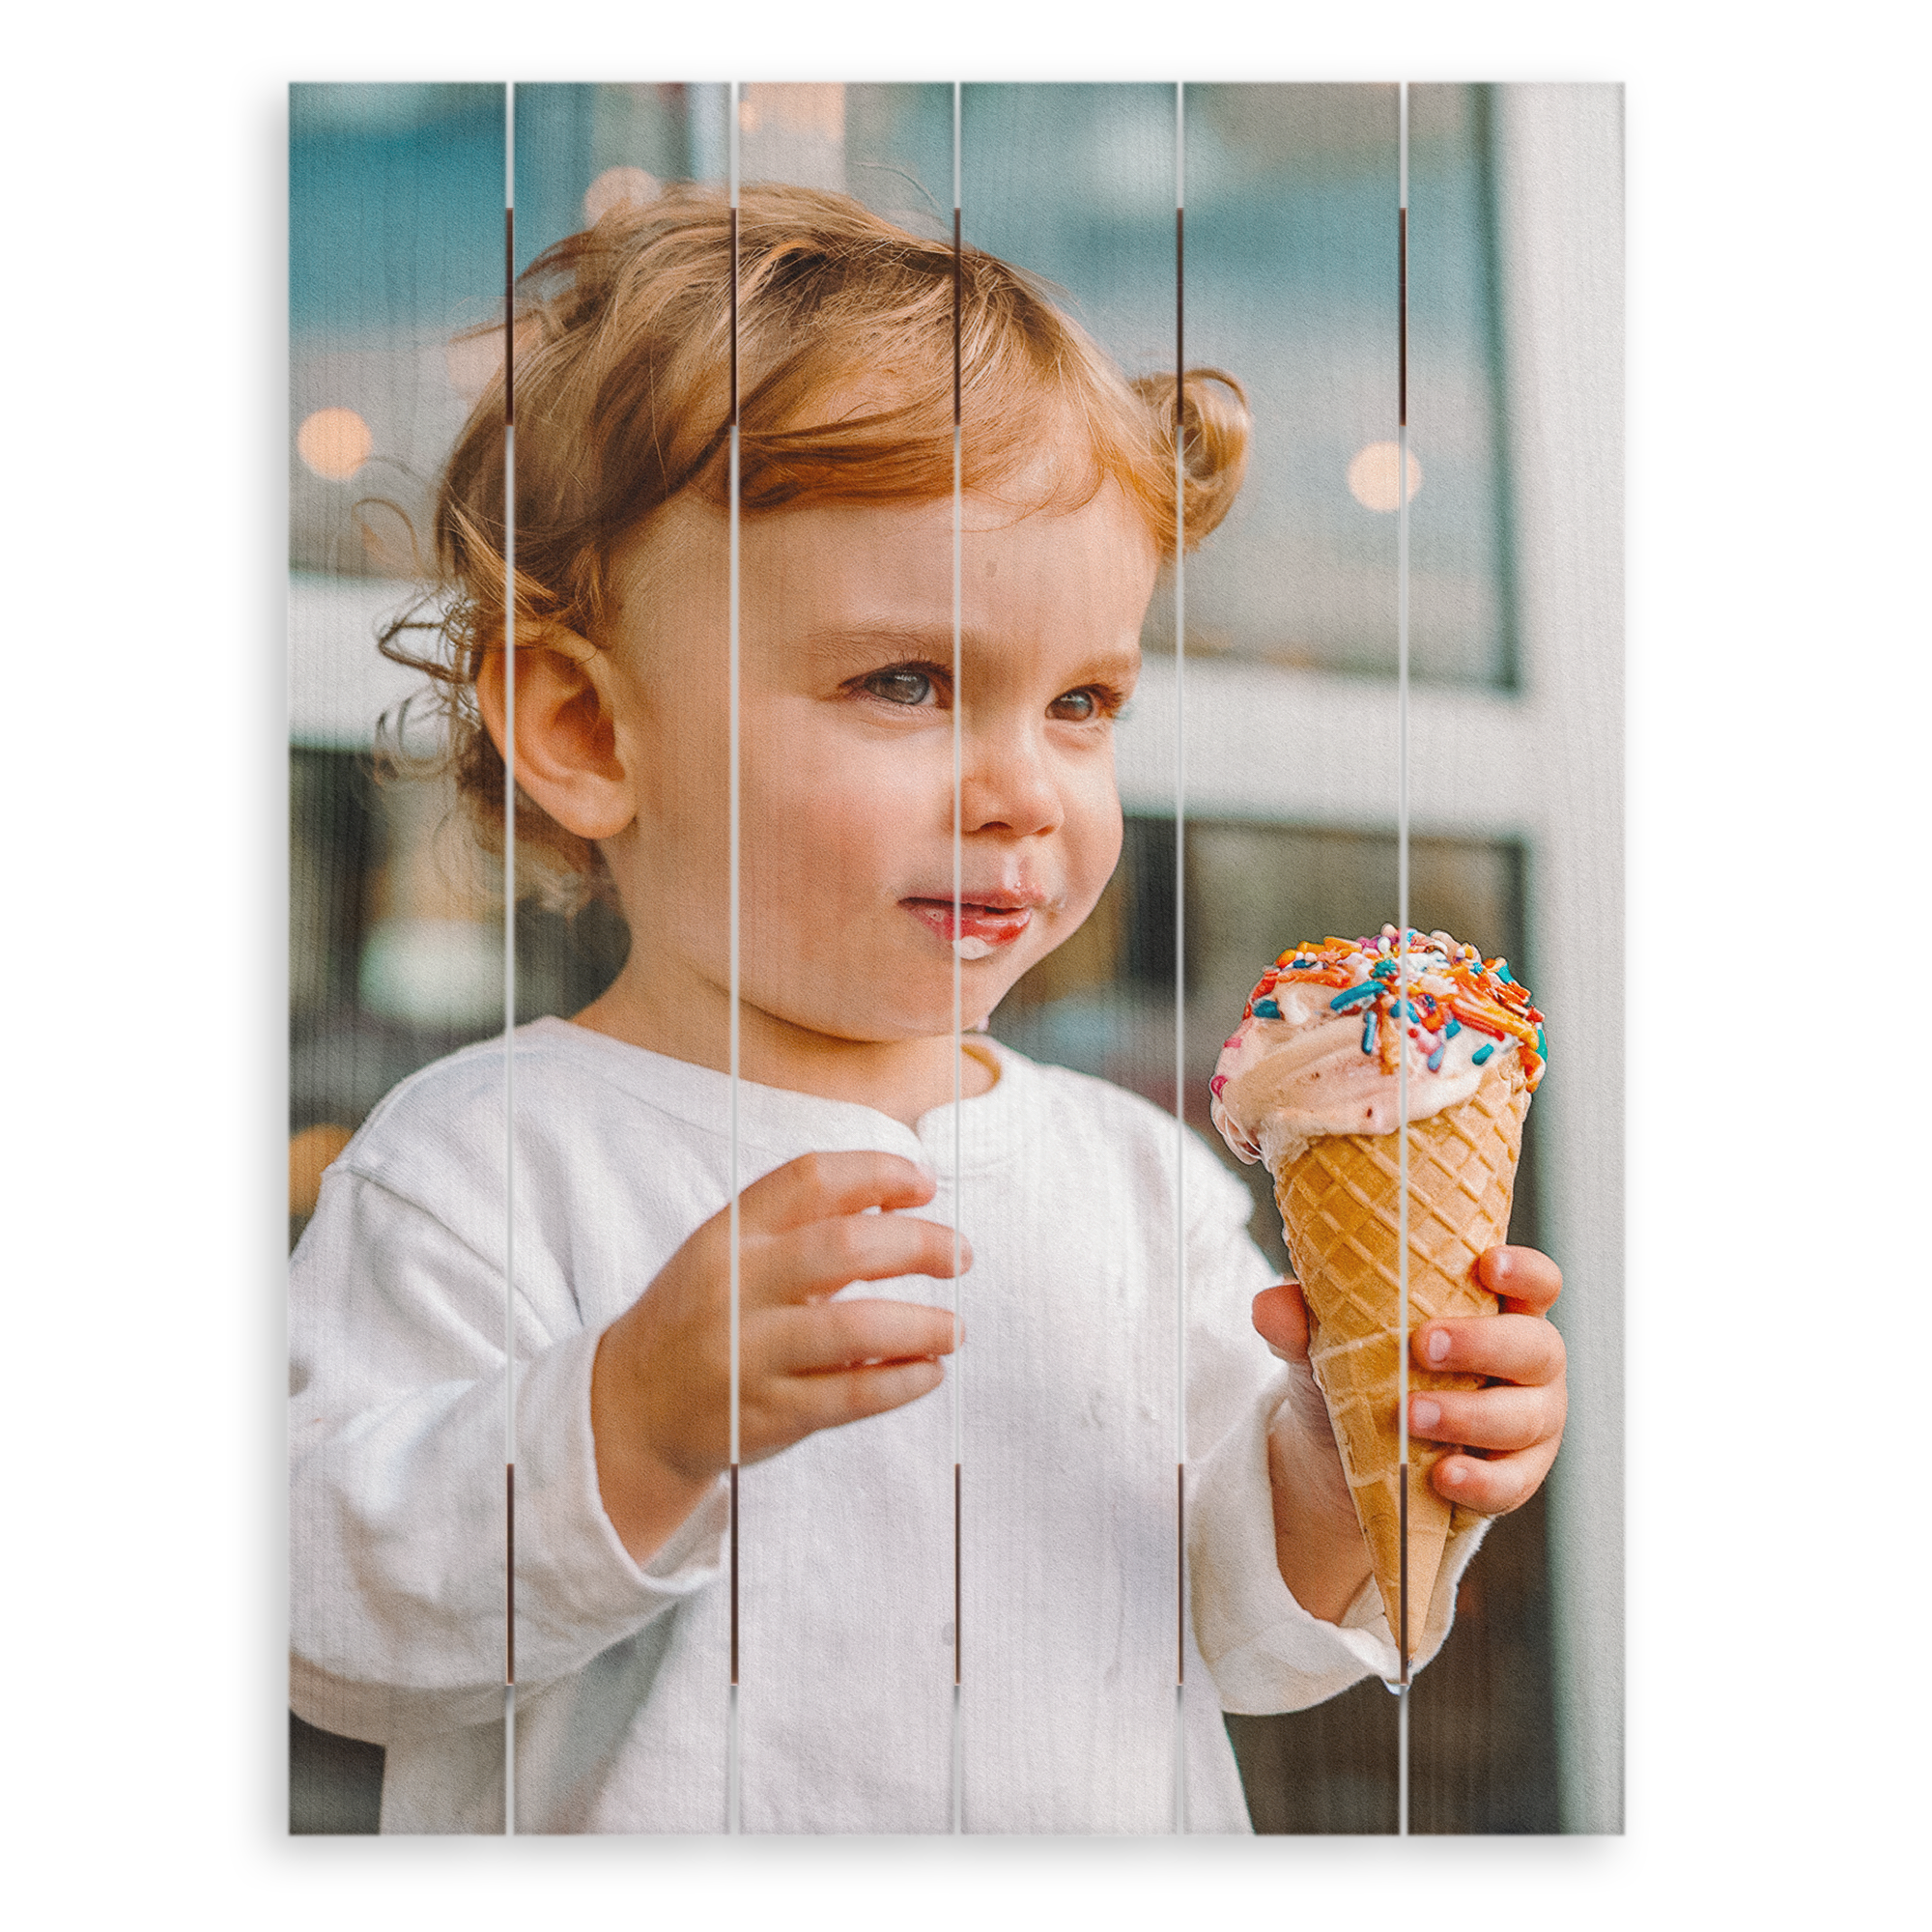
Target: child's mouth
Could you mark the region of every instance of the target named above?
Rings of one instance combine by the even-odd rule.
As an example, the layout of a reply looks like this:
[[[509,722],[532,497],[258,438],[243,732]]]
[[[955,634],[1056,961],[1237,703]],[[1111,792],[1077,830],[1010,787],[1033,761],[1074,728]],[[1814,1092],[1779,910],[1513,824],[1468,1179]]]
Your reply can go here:
[[[982,959],[1016,941],[1028,929],[1035,908],[1032,904],[991,902],[963,898],[959,903],[956,924],[953,901],[948,898],[909,897],[900,902],[964,960]]]

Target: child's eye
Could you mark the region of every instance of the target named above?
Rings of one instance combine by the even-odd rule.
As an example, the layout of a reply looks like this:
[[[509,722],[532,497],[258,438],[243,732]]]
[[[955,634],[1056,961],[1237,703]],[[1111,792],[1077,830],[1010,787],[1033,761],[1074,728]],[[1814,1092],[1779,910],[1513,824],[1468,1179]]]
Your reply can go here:
[[[891,703],[912,707],[923,706],[936,697],[936,685],[931,673],[918,667],[898,666],[875,672],[860,680],[861,689]]]
[[[1088,687],[1063,694],[1048,706],[1048,716],[1065,722],[1087,723],[1104,717],[1114,717],[1122,708],[1121,700],[1113,694],[1096,688]]]

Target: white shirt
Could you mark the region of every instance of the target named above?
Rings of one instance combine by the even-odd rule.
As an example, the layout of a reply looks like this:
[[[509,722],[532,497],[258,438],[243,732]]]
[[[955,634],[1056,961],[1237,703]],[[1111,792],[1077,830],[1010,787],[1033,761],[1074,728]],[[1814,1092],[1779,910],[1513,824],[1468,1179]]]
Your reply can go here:
[[[1177,1651],[1183,1649],[1187,1830],[1250,1829],[1222,1713],[1302,1709],[1397,1662],[1372,1583],[1338,1628],[1302,1611],[1276,1570],[1264,1436],[1285,1375],[1251,1329],[1249,1301],[1273,1274],[1245,1233],[1249,1196],[1170,1115],[1110,1085],[975,1042],[999,1067],[996,1085],[959,1109],[960,1217],[976,1260],[957,1287],[967,1338],[943,1388],[893,1413],[820,1433],[740,1473],[741,1827],[752,1832],[933,1832],[952,1829],[954,1401],[961,1405],[961,1777],[964,1828],[978,1832],[1165,1833],[1174,1830]],[[292,1273],[293,1705],[311,1723],[385,1746],[384,1832],[500,1832],[503,1804],[505,1386],[503,1048],[473,1046],[415,1074],[384,1099],[329,1172]],[[728,1603],[724,1483],[647,1565],[631,1560],[601,1508],[588,1414],[596,1340],[729,1193],[729,1079],[549,1018],[516,1034],[517,1826],[521,1832],[720,1832],[727,1820]],[[954,1109],[937,1108],[911,1129],[867,1107],[740,1083],[740,1185],[808,1151],[882,1150],[923,1160],[943,1177],[924,1217],[952,1223]],[[1177,1166],[1185,1236],[1189,1605],[1177,1635]],[[1452,1543],[1427,1623],[1426,1655],[1440,1644],[1476,1531]],[[845,1291],[948,1305],[953,1284],[918,1277]]]

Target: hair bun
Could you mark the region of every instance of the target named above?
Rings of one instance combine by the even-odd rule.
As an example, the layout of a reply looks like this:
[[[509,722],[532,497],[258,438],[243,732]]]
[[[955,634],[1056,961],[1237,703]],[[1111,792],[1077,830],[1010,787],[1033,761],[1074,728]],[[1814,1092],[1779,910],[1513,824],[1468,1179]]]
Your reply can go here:
[[[1251,434],[1251,418],[1243,389],[1233,377],[1217,369],[1188,368],[1180,384],[1183,448],[1182,548],[1191,551],[1225,519],[1245,476]],[[1172,466],[1177,381],[1173,374],[1136,378],[1132,385],[1159,420],[1163,444]],[[1167,532],[1171,552],[1174,530]]]

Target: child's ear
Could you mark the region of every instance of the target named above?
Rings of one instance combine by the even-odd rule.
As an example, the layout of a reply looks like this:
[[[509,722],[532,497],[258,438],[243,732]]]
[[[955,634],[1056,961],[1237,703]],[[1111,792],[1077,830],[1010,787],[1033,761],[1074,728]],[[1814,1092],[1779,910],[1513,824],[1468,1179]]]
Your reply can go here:
[[[636,808],[627,775],[618,754],[614,700],[615,668],[608,657],[575,634],[552,630],[539,642],[520,642],[516,652],[516,775],[518,786],[566,830],[591,841],[614,837],[634,822]],[[505,744],[503,651],[489,651],[476,679],[477,701],[483,722],[500,753]]]

